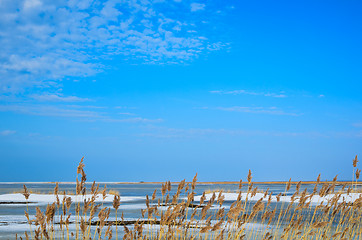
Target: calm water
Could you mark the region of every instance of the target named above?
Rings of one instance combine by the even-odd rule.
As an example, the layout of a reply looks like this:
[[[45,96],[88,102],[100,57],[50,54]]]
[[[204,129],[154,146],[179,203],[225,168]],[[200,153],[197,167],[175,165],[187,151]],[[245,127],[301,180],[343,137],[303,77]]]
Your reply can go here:
[[[119,211],[123,211],[125,219],[136,219],[141,218],[141,209],[145,209],[145,195],[151,195],[156,188],[160,194],[161,185],[157,184],[107,184],[107,189],[118,191],[121,197],[131,197],[131,200],[121,204]],[[24,215],[24,211],[26,210],[26,205],[22,204],[0,204],[0,239],[15,239],[15,234],[17,233],[23,235],[24,231],[29,231],[29,226]],[[206,185],[199,184],[196,188],[196,195],[200,195],[205,191],[222,189],[225,191],[238,191],[238,184],[204,184]],[[55,184],[27,184],[28,189],[37,193],[49,193],[53,191]],[[23,189],[23,184],[10,184],[0,183],[0,195],[17,192],[21,192]],[[284,193],[285,185],[276,184],[270,185],[258,184],[260,185],[255,185],[261,190],[266,190],[267,188],[276,195],[281,192]],[[75,184],[60,184],[60,191],[74,192]],[[46,202],[41,204],[29,204],[29,211],[30,215],[34,215],[36,206],[37,206],[44,210],[46,206]],[[303,185],[302,189],[307,188],[312,192],[314,185]],[[177,188],[175,184],[172,189],[171,193],[172,195]],[[294,191],[293,186],[292,188],[288,194],[292,194]],[[225,202],[224,205],[227,206],[231,204],[231,202]],[[111,203],[105,203],[104,206],[111,206]],[[244,186],[242,190],[246,190],[246,186]],[[112,213],[110,217],[114,217],[114,213]],[[104,184],[99,185],[103,188]],[[90,184],[86,186],[90,188]]]

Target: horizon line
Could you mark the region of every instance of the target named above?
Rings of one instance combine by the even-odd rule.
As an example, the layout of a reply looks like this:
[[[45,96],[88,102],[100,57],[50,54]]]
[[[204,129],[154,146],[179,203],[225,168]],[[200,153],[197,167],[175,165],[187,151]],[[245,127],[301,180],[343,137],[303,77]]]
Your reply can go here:
[[[318,184],[329,183],[346,184],[355,184],[362,185],[362,181],[341,180],[335,181],[319,181],[319,183],[318,182],[314,180],[310,181],[311,180],[301,181],[292,181],[289,183],[294,184],[298,184],[299,182],[302,184],[314,184],[318,183]],[[152,184],[163,184],[168,181],[148,181],[126,182],[115,182],[101,181],[99,182],[94,182],[97,184]],[[0,184],[57,184],[55,183],[62,184],[76,184],[76,182],[70,182],[66,181],[62,182],[50,181],[44,181],[40,182],[0,182]],[[205,181],[201,182],[196,182],[196,184],[238,184],[241,182],[239,181]],[[277,180],[279,181],[253,181],[249,183],[258,184],[286,184],[290,181],[281,181]],[[179,181],[170,181],[172,185],[173,184],[178,184],[181,182]],[[92,182],[85,182],[85,183],[90,185],[94,183]],[[242,182],[243,185],[250,184],[247,182]],[[184,183],[189,184],[187,183],[192,183],[192,181],[187,181]]]

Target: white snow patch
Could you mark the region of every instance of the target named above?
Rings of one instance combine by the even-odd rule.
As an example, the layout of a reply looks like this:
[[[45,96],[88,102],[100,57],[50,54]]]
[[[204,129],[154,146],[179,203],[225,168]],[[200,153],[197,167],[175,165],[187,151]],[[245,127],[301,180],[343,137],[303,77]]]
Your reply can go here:
[[[342,193],[338,201],[339,203],[344,201],[349,203],[353,202],[359,198],[362,198],[362,194],[360,193],[352,193],[348,194],[346,193]],[[310,198],[308,198],[307,202],[310,202],[309,201],[314,204],[318,204],[322,202],[326,203],[331,199],[337,195],[338,194],[329,194],[323,197],[322,197],[318,195],[315,195]],[[249,202],[250,201],[257,201],[261,199],[263,200],[261,201],[268,201],[269,195],[267,195],[264,199],[264,194],[262,193],[257,193],[252,198],[250,193],[241,193],[241,199],[245,201],[247,197]],[[236,201],[238,197],[239,193],[221,193],[224,197],[224,201]],[[292,201],[291,196],[280,196],[280,201],[283,202],[290,202]],[[210,193],[209,194],[205,194],[206,199],[204,200],[209,200],[212,196],[214,194]],[[277,202],[277,195],[272,195],[271,200],[273,202]],[[194,200],[198,202],[200,201],[201,197],[201,195],[197,195],[199,196],[195,196]],[[299,202],[299,197],[295,197],[295,202]],[[217,197],[220,194],[217,192],[214,193]]]
[[[30,199],[26,200],[22,193],[16,193],[12,194],[6,194],[0,195],[0,202],[20,202],[24,203],[29,202],[29,204],[34,203],[52,203],[56,201],[56,196],[52,194],[30,194],[29,198]],[[86,199],[91,199],[92,195],[84,195],[86,196],[78,195],[68,195],[65,197],[71,197],[72,202],[82,202]],[[114,196],[114,195],[107,194],[104,200],[102,194],[98,194],[96,197],[96,202],[113,202]],[[130,202],[132,201],[145,199],[144,197],[132,196],[126,196],[122,197],[121,195],[121,199],[120,197],[121,202]],[[63,197],[63,195],[59,195],[59,199],[62,203]]]

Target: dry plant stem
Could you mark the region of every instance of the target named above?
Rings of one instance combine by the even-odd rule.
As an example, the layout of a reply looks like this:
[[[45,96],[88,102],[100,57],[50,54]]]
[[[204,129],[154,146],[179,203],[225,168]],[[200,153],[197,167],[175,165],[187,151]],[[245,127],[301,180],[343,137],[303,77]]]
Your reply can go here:
[[[305,229],[304,231],[304,235],[301,237],[303,238],[307,236],[312,230],[313,229],[311,225],[312,224],[310,224],[308,229]],[[310,221],[310,223],[312,223],[316,214],[317,210],[316,206],[315,209],[313,213],[312,217]]]
[[[116,240],[118,240],[118,224],[117,213],[118,209],[117,208],[115,212],[116,226]]]
[[[249,180],[248,181],[248,190],[246,196],[245,202],[244,205],[244,209],[246,209],[247,201],[248,203],[248,198],[250,191],[249,192],[251,179]],[[237,236],[238,239],[239,235],[243,233],[245,229],[245,222],[249,222],[248,221],[244,221],[244,225],[242,229],[240,231]],[[251,176],[251,173],[249,169],[249,173],[248,180]],[[241,192],[240,190],[239,195]]]
[[[31,224],[32,226],[31,222],[27,222],[29,223],[30,232],[31,236],[31,239],[33,239],[33,233],[32,228]],[[26,201],[26,205],[27,213],[29,213],[28,201]]]
[[[285,203],[286,202],[282,201],[281,208],[279,211],[278,219],[276,225],[276,231],[279,231],[279,227],[281,226],[279,226],[281,219],[282,214],[283,216],[283,211],[284,207],[283,209]],[[288,186],[288,184],[286,184],[284,192],[284,195],[286,195]],[[276,234],[275,233],[272,239],[273,240],[275,240],[276,236],[278,235]]]

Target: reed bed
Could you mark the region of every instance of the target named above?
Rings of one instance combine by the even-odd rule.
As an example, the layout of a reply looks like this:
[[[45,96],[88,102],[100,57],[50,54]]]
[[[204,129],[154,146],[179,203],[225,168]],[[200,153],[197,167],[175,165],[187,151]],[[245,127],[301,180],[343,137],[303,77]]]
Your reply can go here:
[[[290,180],[285,185],[284,193],[274,194],[267,189],[261,192],[252,181],[252,174],[250,170],[246,182],[240,181],[238,191],[229,194],[234,194],[235,199],[229,200],[225,198],[226,194],[220,189],[197,196],[195,191],[197,183],[197,174],[191,182],[182,181],[176,186],[169,181],[162,184],[161,188],[146,196],[145,208],[141,210],[139,219],[132,221],[124,219],[123,213],[119,211],[122,197],[115,191],[112,206],[103,206],[102,199],[106,199],[107,193],[106,186],[102,189],[94,182],[88,190],[85,183],[87,179],[82,158],[77,169],[76,187],[75,192],[83,201],[73,203],[70,197],[65,193],[61,193],[57,183],[53,193],[56,197],[56,201],[48,205],[44,211],[37,207],[34,220],[30,218],[29,209],[25,213],[29,226],[29,231],[19,238],[32,239],[123,239],[128,240],[135,239],[154,240],[169,239],[206,239],[214,240],[228,239],[261,239],[265,240],[284,239],[339,239],[343,240],[352,239],[362,239],[362,194],[356,195],[359,191],[358,186],[361,170],[357,169],[358,160],[357,155],[353,161],[353,181],[349,183],[338,182],[336,177],[330,182],[320,182],[320,174],[315,183],[313,191],[308,192],[301,182],[294,184]],[[24,184],[23,196],[28,200],[31,193]],[[324,200],[317,203],[311,200],[317,198]],[[287,195],[291,201],[282,201]],[[353,195],[352,201],[346,198]],[[339,184],[344,185],[336,189]]]

